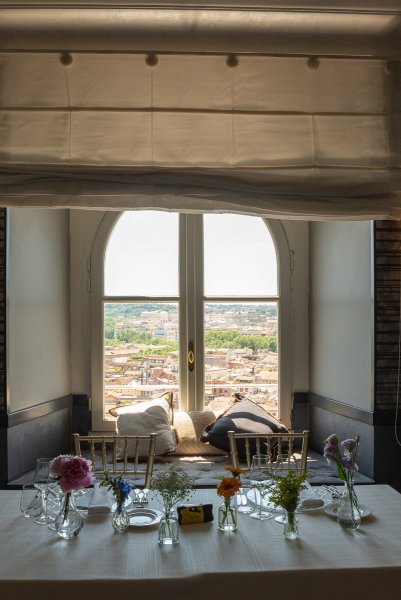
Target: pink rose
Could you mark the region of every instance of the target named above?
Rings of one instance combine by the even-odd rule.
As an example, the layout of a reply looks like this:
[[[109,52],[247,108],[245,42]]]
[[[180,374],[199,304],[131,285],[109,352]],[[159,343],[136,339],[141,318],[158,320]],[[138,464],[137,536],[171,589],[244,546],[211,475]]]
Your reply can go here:
[[[72,455],[60,455],[53,459],[50,465],[50,472],[51,476],[57,477],[61,477],[62,475],[62,465],[64,458],[68,458]]]
[[[82,457],[67,455],[60,455],[53,460],[50,467],[51,473],[59,477],[59,484],[62,490],[66,492],[79,489],[83,487],[87,487],[93,484],[95,479],[91,468],[92,462]]]

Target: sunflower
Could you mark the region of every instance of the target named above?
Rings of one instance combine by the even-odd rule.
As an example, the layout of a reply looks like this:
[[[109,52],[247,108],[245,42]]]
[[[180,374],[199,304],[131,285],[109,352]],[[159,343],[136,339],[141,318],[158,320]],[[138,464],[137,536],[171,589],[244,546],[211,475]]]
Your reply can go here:
[[[235,494],[241,489],[241,483],[239,479],[235,477],[229,478],[222,478],[221,482],[217,488],[217,495],[227,498],[237,495]]]

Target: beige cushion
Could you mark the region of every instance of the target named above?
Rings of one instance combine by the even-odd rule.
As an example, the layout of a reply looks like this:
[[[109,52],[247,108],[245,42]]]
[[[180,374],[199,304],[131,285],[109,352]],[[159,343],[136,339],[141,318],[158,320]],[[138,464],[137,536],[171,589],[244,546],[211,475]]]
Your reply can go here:
[[[207,443],[200,442],[200,437],[207,426],[215,421],[220,412],[206,411],[189,411],[191,412],[177,411],[174,412],[174,425],[177,437],[177,445],[175,454],[180,455],[223,455],[227,453]]]
[[[151,433],[157,433],[155,454],[160,455],[174,452],[176,445],[176,440],[174,431],[170,423],[170,405],[165,399],[161,398],[148,402],[144,402],[126,407],[130,409],[117,417],[116,426],[118,435],[147,435]],[[139,446],[140,456],[146,456],[148,453],[149,442],[142,442]],[[128,444],[128,456],[134,456],[135,450],[135,444]],[[122,453],[121,448],[117,451],[117,458],[122,458]]]

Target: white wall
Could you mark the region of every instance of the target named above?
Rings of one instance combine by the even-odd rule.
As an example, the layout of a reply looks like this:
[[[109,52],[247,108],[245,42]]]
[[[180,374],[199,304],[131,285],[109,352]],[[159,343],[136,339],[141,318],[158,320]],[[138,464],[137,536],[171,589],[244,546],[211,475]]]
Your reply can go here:
[[[291,255],[292,287],[292,311],[293,315],[292,350],[292,391],[305,392],[309,390],[309,320],[308,316],[309,306],[309,230],[307,222],[295,220],[291,221],[281,221],[287,236]]]
[[[69,211],[61,210],[13,208],[9,210],[8,285],[8,333],[7,342],[9,361],[8,380],[11,412],[36,405],[71,393],[70,360],[69,264]]]
[[[310,225],[310,385],[311,392],[349,405],[373,411],[373,295],[371,233],[371,222],[317,222]]]
[[[71,299],[72,389],[73,393],[91,394],[90,343],[90,296],[88,292],[88,263],[94,238],[105,212],[97,211],[72,210],[70,216],[71,250]],[[292,281],[294,300],[292,308],[294,316],[294,324],[292,333],[293,355],[293,367],[291,381],[292,391],[307,391],[309,387],[308,358],[308,250],[309,246],[308,235],[308,224],[298,221],[282,222],[289,243],[293,266]]]
[[[88,285],[90,273],[90,259],[94,237],[103,217],[106,213],[102,211],[70,210],[70,254],[71,272],[70,276],[71,294],[71,358],[72,394],[86,394],[91,396],[91,366],[90,295]]]

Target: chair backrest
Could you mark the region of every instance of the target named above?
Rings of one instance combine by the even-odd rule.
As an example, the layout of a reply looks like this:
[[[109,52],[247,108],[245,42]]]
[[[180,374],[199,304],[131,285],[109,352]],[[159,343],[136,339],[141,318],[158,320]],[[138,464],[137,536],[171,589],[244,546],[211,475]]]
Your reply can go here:
[[[306,470],[307,460],[309,431],[305,430],[301,433],[296,433],[290,430],[289,432],[264,434],[256,433],[235,433],[233,430],[228,432],[232,465],[236,468],[240,466],[237,443],[241,439],[245,452],[245,459],[248,470],[250,469],[253,454],[264,454],[268,456],[272,471],[276,473],[284,472],[290,470],[295,470],[298,474]]]
[[[150,489],[153,470],[156,440],[156,433],[140,436],[94,435],[83,436],[79,434],[73,434],[74,451],[77,456],[84,456],[92,461],[92,467],[94,475],[102,475],[105,470],[109,470],[110,476],[123,475],[127,477],[135,477],[144,476],[144,487]]]

